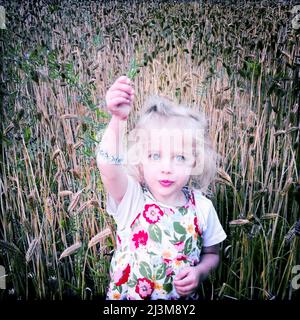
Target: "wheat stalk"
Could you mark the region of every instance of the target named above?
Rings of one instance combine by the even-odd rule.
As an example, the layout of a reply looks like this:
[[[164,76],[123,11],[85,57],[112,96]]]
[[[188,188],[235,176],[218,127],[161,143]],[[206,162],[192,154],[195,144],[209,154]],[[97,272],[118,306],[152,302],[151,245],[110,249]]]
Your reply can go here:
[[[25,257],[25,259],[27,263],[32,259],[33,255],[38,248],[40,243],[40,237],[36,237],[38,238],[34,238],[30,243],[27,251]]]
[[[84,189],[82,189],[72,196],[72,199],[67,210],[69,212],[73,211],[75,208],[80,198],[80,196]]]
[[[93,237],[91,239],[88,244],[88,248],[90,248],[95,245],[108,236],[112,234],[110,228],[107,228],[103,230],[97,234]]]
[[[81,248],[82,244],[79,240],[78,242],[75,243],[64,250],[61,254],[59,260],[60,260],[68,256],[69,256],[74,253],[80,248]]]

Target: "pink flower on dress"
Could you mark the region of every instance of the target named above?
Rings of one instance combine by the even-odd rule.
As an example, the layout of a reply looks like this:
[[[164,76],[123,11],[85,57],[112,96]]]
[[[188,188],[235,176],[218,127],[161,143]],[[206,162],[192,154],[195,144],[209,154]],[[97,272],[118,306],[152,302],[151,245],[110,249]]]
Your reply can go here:
[[[124,270],[117,270],[114,274],[114,281],[116,286],[119,286],[127,282],[129,277],[130,271],[130,265],[128,264]]]
[[[152,224],[157,223],[160,219],[160,217],[164,215],[164,213],[160,208],[160,207],[155,204],[146,204],[143,212],[143,216],[146,220],[148,223]]]
[[[201,237],[202,235],[202,234],[199,228],[198,224],[198,220],[196,216],[195,216],[194,220],[194,224],[196,233],[198,233]]]
[[[166,270],[166,277],[170,276],[175,274],[175,273],[172,267],[168,267]]]
[[[147,232],[143,230],[139,230],[138,232],[134,233],[132,239],[131,244],[132,244],[134,249],[140,248],[138,247],[141,245],[146,246],[148,239],[148,234]]]
[[[174,245],[177,251],[179,252],[183,251],[184,247],[185,246],[183,241],[181,241],[174,244]]]
[[[132,227],[136,222],[139,218],[140,217],[140,213],[139,213],[131,224],[130,227],[131,229]]]
[[[139,294],[142,299],[146,299],[151,296],[152,293],[154,288],[154,283],[148,279],[146,278],[139,278],[136,285],[135,292]]]

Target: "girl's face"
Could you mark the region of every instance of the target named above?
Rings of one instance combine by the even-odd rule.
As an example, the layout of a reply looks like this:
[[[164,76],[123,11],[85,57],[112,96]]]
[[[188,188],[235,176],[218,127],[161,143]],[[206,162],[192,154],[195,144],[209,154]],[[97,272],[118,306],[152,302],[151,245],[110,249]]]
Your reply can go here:
[[[188,130],[184,130],[174,129],[174,126],[165,124],[162,129],[155,128],[151,129],[143,149],[142,171],[144,177],[144,181],[150,190],[157,199],[173,200],[182,193],[181,190],[187,183],[191,174],[192,169],[195,164],[195,157],[193,153],[193,138],[191,134]]]

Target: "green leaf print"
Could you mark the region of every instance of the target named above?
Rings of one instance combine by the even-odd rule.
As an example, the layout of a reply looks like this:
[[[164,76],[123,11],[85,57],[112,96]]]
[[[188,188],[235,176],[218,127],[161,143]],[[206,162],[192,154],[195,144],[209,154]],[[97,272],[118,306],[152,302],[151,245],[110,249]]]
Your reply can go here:
[[[171,283],[172,283],[172,276],[170,275],[166,277],[164,281],[164,284]]]
[[[186,234],[186,229],[178,222],[174,222],[173,225],[175,231],[180,234]]]
[[[197,244],[198,248],[200,248],[201,250],[203,243],[203,238],[202,237],[198,235],[197,240]]]
[[[164,278],[166,274],[166,264],[164,263],[160,265],[156,271],[156,280],[160,280]]]
[[[183,215],[186,215],[188,211],[187,208],[183,207],[181,207],[181,209],[180,207],[178,211]]]
[[[136,286],[137,282],[138,281],[131,280],[130,279],[127,283],[128,286],[132,288]]]
[[[122,292],[122,285],[118,286],[116,286],[117,291],[121,294]]]
[[[136,275],[135,274],[134,272],[133,275],[133,281],[137,282],[138,280]]]
[[[182,235],[179,240],[181,243],[181,241],[185,241],[186,237],[186,235]]]
[[[169,231],[168,230],[164,230],[164,233],[168,236],[170,237],[171,235]]]
[[[141,274],[143,276],[149,279],[153,278],[152,277],[152,274],[151,269],[148,263],[147,263],[143,261],[143,262],[140,263],[139,271]]]
[[[168,283],[163,285],[163,289],[168,293],[171,292],[173,287],[171,283]]]
[[[150,237],[153,241],[161,243],[162,235],[161,229],[156,225],[155,224],[151,224],[148,229],[148,230]]]
[[[191,237],[189,238],[188,238],[185,244],[184,250],[184,254],[187,255],[189,254],[192,248],[192,237]]]

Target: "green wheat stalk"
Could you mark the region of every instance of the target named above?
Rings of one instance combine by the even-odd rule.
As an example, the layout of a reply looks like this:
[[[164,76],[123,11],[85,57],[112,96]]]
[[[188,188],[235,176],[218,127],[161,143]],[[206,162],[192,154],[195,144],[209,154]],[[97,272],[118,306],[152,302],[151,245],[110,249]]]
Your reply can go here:
[[[136,59],[134,58],[133,58],[130,64],[130,68],[127,74],[128,78],[131,80],[132,80],[136,77],[138,68],[140,66],[137,63]]]

